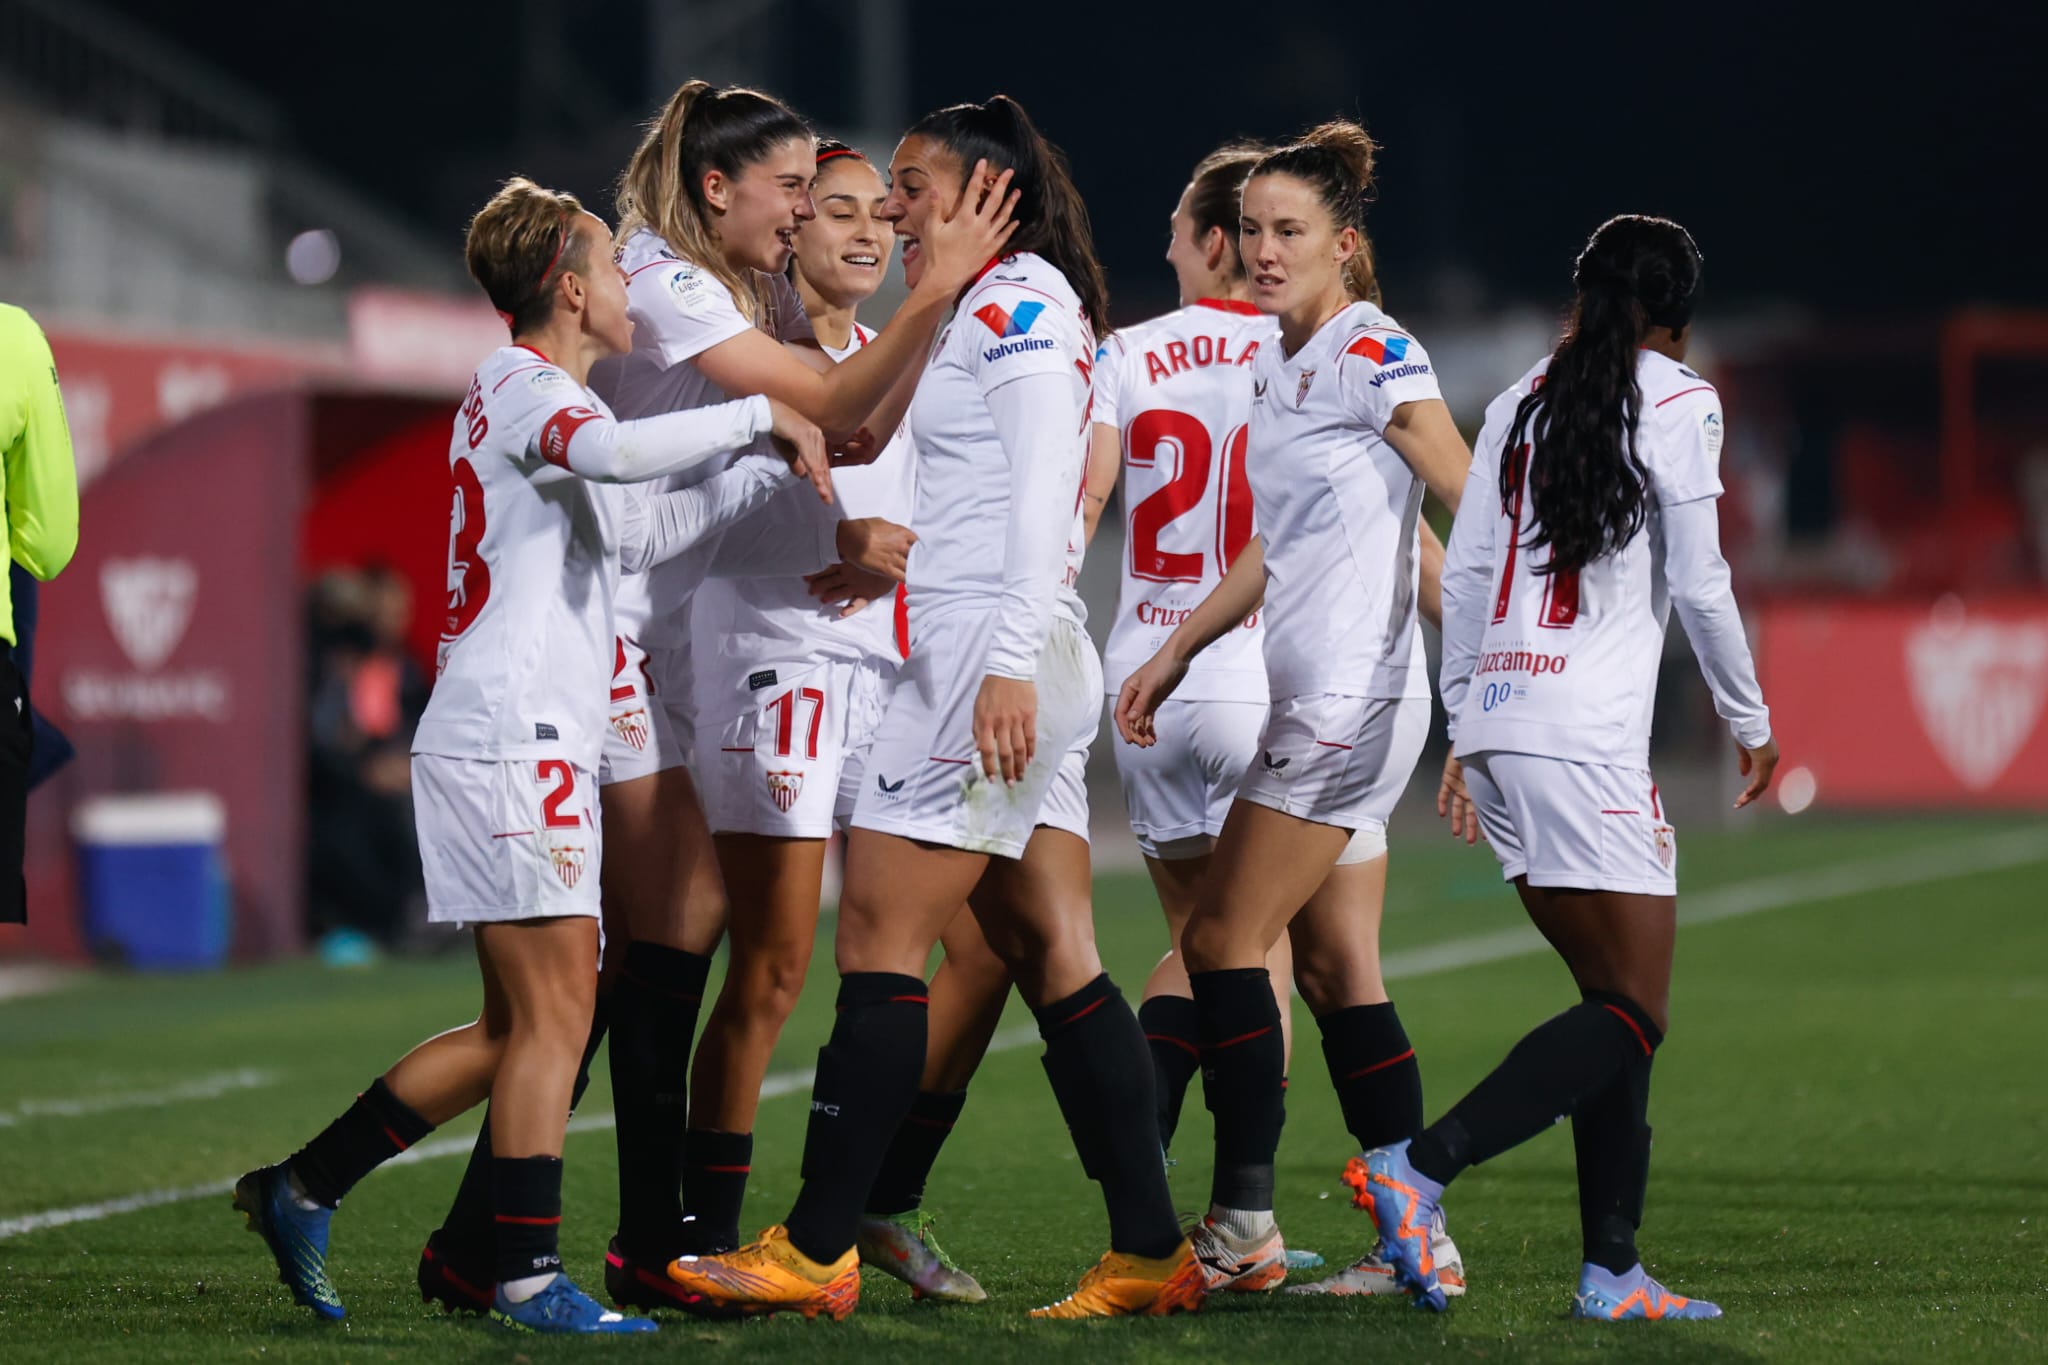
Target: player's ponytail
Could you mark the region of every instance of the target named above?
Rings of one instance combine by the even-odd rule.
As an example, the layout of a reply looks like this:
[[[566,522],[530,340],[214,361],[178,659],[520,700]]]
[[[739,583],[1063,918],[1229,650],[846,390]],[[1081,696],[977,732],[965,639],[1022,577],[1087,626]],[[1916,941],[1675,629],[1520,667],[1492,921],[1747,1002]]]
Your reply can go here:
[[[713,169],[733,178],[792,139],[811,139],[812,132],[804,120],[772,96],[747,88],[718,88],[705,81],[692,79],[677,89],[659,114],[645,126],[640,143],[619,180],[615,201],[620,242],[642,227],[656,233],[676,255],[706,271],[726,285],[742,308],[758,315],[760,304],[752,273],[729,266],[720,247],[714,212],[703,200],[703,178]]]
[[[1690,322],[1701,282],[1702,260],[1690,235],[1677,222],[1626,214],[1606,221],[1594,234],[1576,261],[1574,308],[1544,376],[1518,406],[1503,449],[1500,482],[1503,505],[1512,507],[1519,487],[1537,530],[1524,549],[1550,548],[1543,572],[1574,572],[1628,544],[1641,530],[1647,515],[1647,471],[1637,452],[1637,429],[1642,399],[1637,376],[1638,348],[1652,326],[1681,330]]]
[[[1021,195],[1012,218],[1019,226],[1009,242],[1009,251],[1036,253],[1058,268],[1079,297],[1090,324],[1098,337],[1106,335],[1109,325],[1107,281],[1094,249],[1088,213],[1061,151],[1039,132],[1021,105],[1006,95],[997,95],[982,104],[961,104],[939,109],[918,120],[907,133],[930,137],[945,145],[963,164],[963,185],[977,161],[986,160],[992,173],[1013,169],[1011,187]]]
[[[1211,230],[1221,230],[1228,245],[1231,277],[1242,278],[1244,271],[1238,243],[1242,189],[1253,167],[1273,149],[1251,141],[1228,144],[1207,155],[1193,170],[1187,197],[1187,208],[1194,225],[1197,242],[1205,242]]]
[[[1287,174],[1312,185],[1337,231],[1350,226],[1358,232],[1358,247],[1344,267],[1346,290],[1354,299],[1380,304],[1381,294],[1366,219],[1375,191],[1375,160],[1378,146],[1363,127],[1352,121],[1334,120],[1314,127],[1295,142],[1265,155],[1252,169],[1250,175]]]

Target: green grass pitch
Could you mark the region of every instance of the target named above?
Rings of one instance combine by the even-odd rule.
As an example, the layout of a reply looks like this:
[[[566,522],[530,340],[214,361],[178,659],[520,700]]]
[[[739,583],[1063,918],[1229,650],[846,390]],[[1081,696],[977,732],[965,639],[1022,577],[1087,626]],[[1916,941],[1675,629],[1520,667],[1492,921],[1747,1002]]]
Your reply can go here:
[[[1023,1310],[1063,1294],[1105,1243],[1101,1204],[1074,1159],[1016,1005],[928,1193],[945,1243],[994,1295],[979,1309],[916,1305],[896,1282],[874,1275],[851,1322],[666,1323],[655,1338],[590,1342],[515,1338],[424,1310],[412,1286],[414,1258],[459,1173],[454,1156],[394,1165],[367,1179],[336,1218],[333,1267],[351,1318],[326,1328],[290,1304],[259,1244],[219,1192],[112,1213],[106,1200],[211,1185],[290,1150],[408,1045],[475,1009],[475,974],[465,956],[346,973],[297,964],[182,979],[103,977],[59,994],[0,1003],[0,1360],[545,1362],[588,1358],[1105,1360],[1862,1361],[2048,1359],[2048,1083],[2041,1070],[2048,1031],[2048,827],[2009,821],[1776,822],[1739,837],[1689,832],[1673,1029],[1658,1066],[1652,1118],[1658,1137],[1643,1250],[1667,1284],[1721,1302],[1723,1322],[1609,1327],[1566,1320],[1578,1257],[1570,1137],[1554,1131],[1459,1181],[1447,1207],[1474,1287],[1440,1319],[1393,1302],[1224,1297],[1197,1318],[1073,1325],[1029,1323]],[[1527,948],[1519,912],[1486,853],[1419,836],[1396,842],[1386,939],[1399,1003],[1421,1056],[1433,1118],[1530,1026],[1572,998],[1560,963]],[[1324,1077],[1312,1022],[1300,1010],[1278,1209],[1291,1241],[1342,1262],[1364,1249],[1369,1226],[1335,1178],[1351,1148]],[[568,1150],[564,1249],[572,1274],[596,1288],[616,1196],[602,1065]],[[1134,993],[1162,938],[1143,877],[1105,876],[1098,886],[1098,931],[1109,968]],[[794,1193],[804,1087],[786,1083],[763,1107],[748,1219],[774,1222]],[[832,981],[820,970],[776,1060],[779,1074],[805,1068],[828,1026]],[[1173,1187],[1184,1209],[1205,1203],[1208,1119],[1191,1096]]]

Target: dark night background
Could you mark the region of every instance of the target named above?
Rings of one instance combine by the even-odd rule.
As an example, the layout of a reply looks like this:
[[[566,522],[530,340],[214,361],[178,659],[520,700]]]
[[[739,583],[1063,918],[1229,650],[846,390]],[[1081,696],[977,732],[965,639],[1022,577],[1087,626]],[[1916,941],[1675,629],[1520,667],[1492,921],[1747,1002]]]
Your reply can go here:
[[[1075,163],[1124,322],[1171,303],[1171,280],[1160,260],[1167,214],[1192,162],[1220,140],[1241,133],[1275,139],[1326,115],[1358,116],[1384,145],[1374,228],[1390,303],[1445,308],[1562,299],[1576,246],[1601,219],[1620,210],[1667,213],[1693,228],[1720,299],[1793,305],[1857,319],[1930,318],[1964,302],[2048,304],[2037,190],[2048,111],[2040,64],[2048,48],[2048,6],[1940,6],[1209,5],[989,8],[911,2],[910,111],[1002,90],[1020,98]],[[361,3],[329,12],[228,0],[190,8],[123,0],[119,8],[245,82],[289,112],[292,145],[456,247],[464,218],[501,175],[520,169],[559,181],[608,208],[607,180],[630,152],[631,126],[692,71],[650,72],[642,5]],[[845,128],[858,108],[847,7],[790,0],[760,58],[763,82],[825,128]],[[538,52],[568,51],[583,72],[576,125],[565,103],[523,93]],[[593,110],[612,121],[592,135]]]

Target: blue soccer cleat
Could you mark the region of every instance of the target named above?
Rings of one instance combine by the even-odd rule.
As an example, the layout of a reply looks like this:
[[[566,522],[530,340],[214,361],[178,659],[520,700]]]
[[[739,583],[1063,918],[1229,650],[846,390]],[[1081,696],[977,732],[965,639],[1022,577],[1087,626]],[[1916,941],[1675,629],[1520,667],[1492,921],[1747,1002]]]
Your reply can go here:
[[[325,1320],[340,1320],[347,1314],[325,1266],[331,1208],[302,1208],[294,1197],[284,1167],[270,1166],[247,1173],[236,1182],[232,1205],[246,1215],[249,1228],[263,1238],[277,1266],[279,1280],[289,1288],[295,1301]]]
[[[499,1287],[490,1315],[494,1321],[509,1329],[550,1334],[652,1333],[658,1330],[655,1322],[648,1318],[630,1317],[606,1308],[581,1290],[564,1274],[557,1273],[547,1286],[519,1304],[508,1301]]]
[[[1432,1229],[1440,1216],[1440,1187],[1413,1169],[1407,1159],[1408,1141],[1352,1157],[1340,1178],[1354,1190],[1354,1205],[1371,1213],[1381,1240],[1380,1252],[1399,1286],[1408,1292],[1416,1305],[1440,1313],[1446,1310],[1447,1298],[1439,1278],[1432,1243]]]
[[[1586,1263],[1583,1267],[1572,1315],[1576,1318],[1609,1321],[1678,1319],[1714,1319],[1722,1316],[1722,1311],[1716,1304],[1673,1294],[1647,1273],[1640,1263],[1618,1276],[1597,1265]]]

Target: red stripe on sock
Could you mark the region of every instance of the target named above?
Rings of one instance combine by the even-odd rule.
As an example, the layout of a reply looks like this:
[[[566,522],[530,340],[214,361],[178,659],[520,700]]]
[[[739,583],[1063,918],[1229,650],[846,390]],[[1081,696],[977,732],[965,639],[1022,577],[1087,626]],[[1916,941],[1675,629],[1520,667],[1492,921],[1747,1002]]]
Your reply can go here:
[[[380,1126],[397,1151],[402,1152],[408,1149],[409,1144],[404,1140],[393,1130],[384,1124]]]
[[[562,1216],[526,1216],[498,1214],[494,1216],[496,1222],[520,1225],[543,1226],[560,1224]]]
[[[1199,1048],[1185,1039],[1170,1035],[1156,1034],[1146,1034],[1146,1040],[1167,1043],[1183,1049],[1191,1055],[1199,1057]]]
[[[904,995],[889,998],[888,1003],[904,1003],[929,1004],[929,995]]]
[[[699,1168],[710,1172],[729,1173],[750,1173],[751,1165],[705,1165]]]
[[[1108,997],[1104,996],[1092,1002],[1075,1013],[1060,1026],[1065,1027],[1077,1022],[1105,1004]]]
[[[1268,1025],[1261,1028],[1208,1046],[1208,1050],[1221,1050],[1265,1035],[1273,1031],[1274,1026]]]
[[[1640,1027],[1628,1013],[1615,1005],[1603,1003],[1603,1007],[1621,1019],[1635,1035],[1647,1056],[1653,1055],[1654,1050]]]
[[[1364,1067],[1349,1074],[1345,1079],[1352,1080],[1374,1073],[1415,1057],[1415,1052],[1412,1047],[1401,1054]]]

